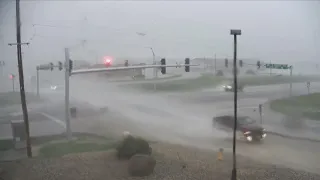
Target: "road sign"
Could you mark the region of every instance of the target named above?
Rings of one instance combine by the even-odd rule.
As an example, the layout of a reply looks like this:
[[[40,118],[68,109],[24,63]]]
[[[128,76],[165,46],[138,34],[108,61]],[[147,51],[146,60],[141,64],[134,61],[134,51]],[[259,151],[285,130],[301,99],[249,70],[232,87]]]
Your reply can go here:
[[[50,64],[42,64],[44,65],[39,65],[37,69],[40,70],[49,70],[51,68]]]
[[[265,64],[265,67],[269,69],[289,69],[292,67],[287,64]]]

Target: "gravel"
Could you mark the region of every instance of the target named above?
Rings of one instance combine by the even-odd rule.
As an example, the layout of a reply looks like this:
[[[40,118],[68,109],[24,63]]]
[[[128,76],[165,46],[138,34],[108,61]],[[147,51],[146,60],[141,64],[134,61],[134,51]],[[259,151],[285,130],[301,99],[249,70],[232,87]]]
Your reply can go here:
[[[154,173],[150,176],[142,178],[134,178],[130,177],[127,171],[127,161],[119,161],[115,156],[115,151],[74,154],[58,158],[44,159],[37,158],[20,160],[20,161],[1,163],[0,168],[4,170],[2,179],[6,180],[91,180],[157,180],[171,179],[178,180],[213,180],[211,179],[226,180],[230,178],[232,163],[232,159],[230,154],[225,154],[223,161],[216,161],[216,153],[189,147],[158,142],[152,144],[153,151],[153,155],[156,159],[157,163]],[[240,156],[238,158],[238,180],[320,180],[320,175],[313,174],[277,166],[261,164]]]

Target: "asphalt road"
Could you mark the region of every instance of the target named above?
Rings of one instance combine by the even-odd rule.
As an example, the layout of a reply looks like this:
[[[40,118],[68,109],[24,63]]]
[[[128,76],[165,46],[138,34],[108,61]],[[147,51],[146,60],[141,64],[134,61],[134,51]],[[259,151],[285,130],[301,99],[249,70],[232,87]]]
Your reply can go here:
[[[212,128],[211,121],[212,117],[220,113],[232,112],[233,104],[232,99],[234,95],[218,90],[207,91],[193,93],[169,94],[144,94],[120,89],[109,83],[96,79],[92,76],[87,78],[74,76],[72,81],[71,90],[71,96],[76,99],[90,103],[98,107],[107,107],[113,111],[117,112],[126,116],[134,122],[139,123],[144,125],[149,133],[163,140],[175,143],[183,143],[200,147],[213,149],[224,148],[231,151],[231,141],[226,138],[226,134]],[[263,144],[250,145],[241,142],[237,142],[239,154],[249,156],[260,161],[283,165],[295,168],[302,169],[318,173],[320,169],[317,164],[320,162],[320,143],[290,139],[269,135]],[[239,94],[239,109],[254,108],[259,104],[274,98],[285,97],[289,95],[289,85],[276,85],[278,86],[245,88],[245,92]],[[304,84],[297,84],[293,86],[294,90],[294,94],[302,94],[307,92],[306,88]],[[320,88],[319,84],[315,83],[311,85],[313,92]]]

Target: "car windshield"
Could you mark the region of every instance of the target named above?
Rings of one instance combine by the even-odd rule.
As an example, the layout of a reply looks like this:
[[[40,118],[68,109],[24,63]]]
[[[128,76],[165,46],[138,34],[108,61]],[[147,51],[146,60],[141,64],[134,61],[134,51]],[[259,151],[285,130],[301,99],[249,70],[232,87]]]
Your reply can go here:
[[[255,123],[255,120],[248,117],[238,117],[237,121],[238,121],[239,124],[250,124]]]

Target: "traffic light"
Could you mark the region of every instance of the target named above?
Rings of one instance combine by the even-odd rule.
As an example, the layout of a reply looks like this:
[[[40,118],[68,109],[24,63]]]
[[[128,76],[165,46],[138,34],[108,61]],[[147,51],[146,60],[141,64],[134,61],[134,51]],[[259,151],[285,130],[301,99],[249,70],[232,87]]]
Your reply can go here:
[[[225,67],[228,68],[228,59],[225,59]]]
[[[113,59],[112,61],[113,58],[109,56],[105,56],[104,59],[104,63],[106,67],[110,67],[112,64]]]
[[[49,64],[51,72],[52,71],[53,71],[54,66],[52,62],[50,63]]]
[[[261,65],[260,61],[257,61],[257,67],[259,70]]]
[[[73,61],[71,60],[69,60],[69,74],[70,76],[73,69]]]
[[[58,64],[59,71],[61,71],[63,69],[63,65],[61,61],[59,61]]]
[[[241,60],[239,60],[239,66],[242,67],[243,67],[243,61]]]
[[[11,80],[15,78],[15,75],[11,74],[10,73],[9,77]]]
[[[166,67],[161,67],[161,72],[162,74],[166,74]],[[161,61],[161,65],[166,65],[166,61],[165,58],[162,58]]]
[[[185,72],[190,72],[190,65],[189,67],[190,63],[190,59],[188,58],[186,58],[185,61],[185,66],[186,64],[185,68]]]

